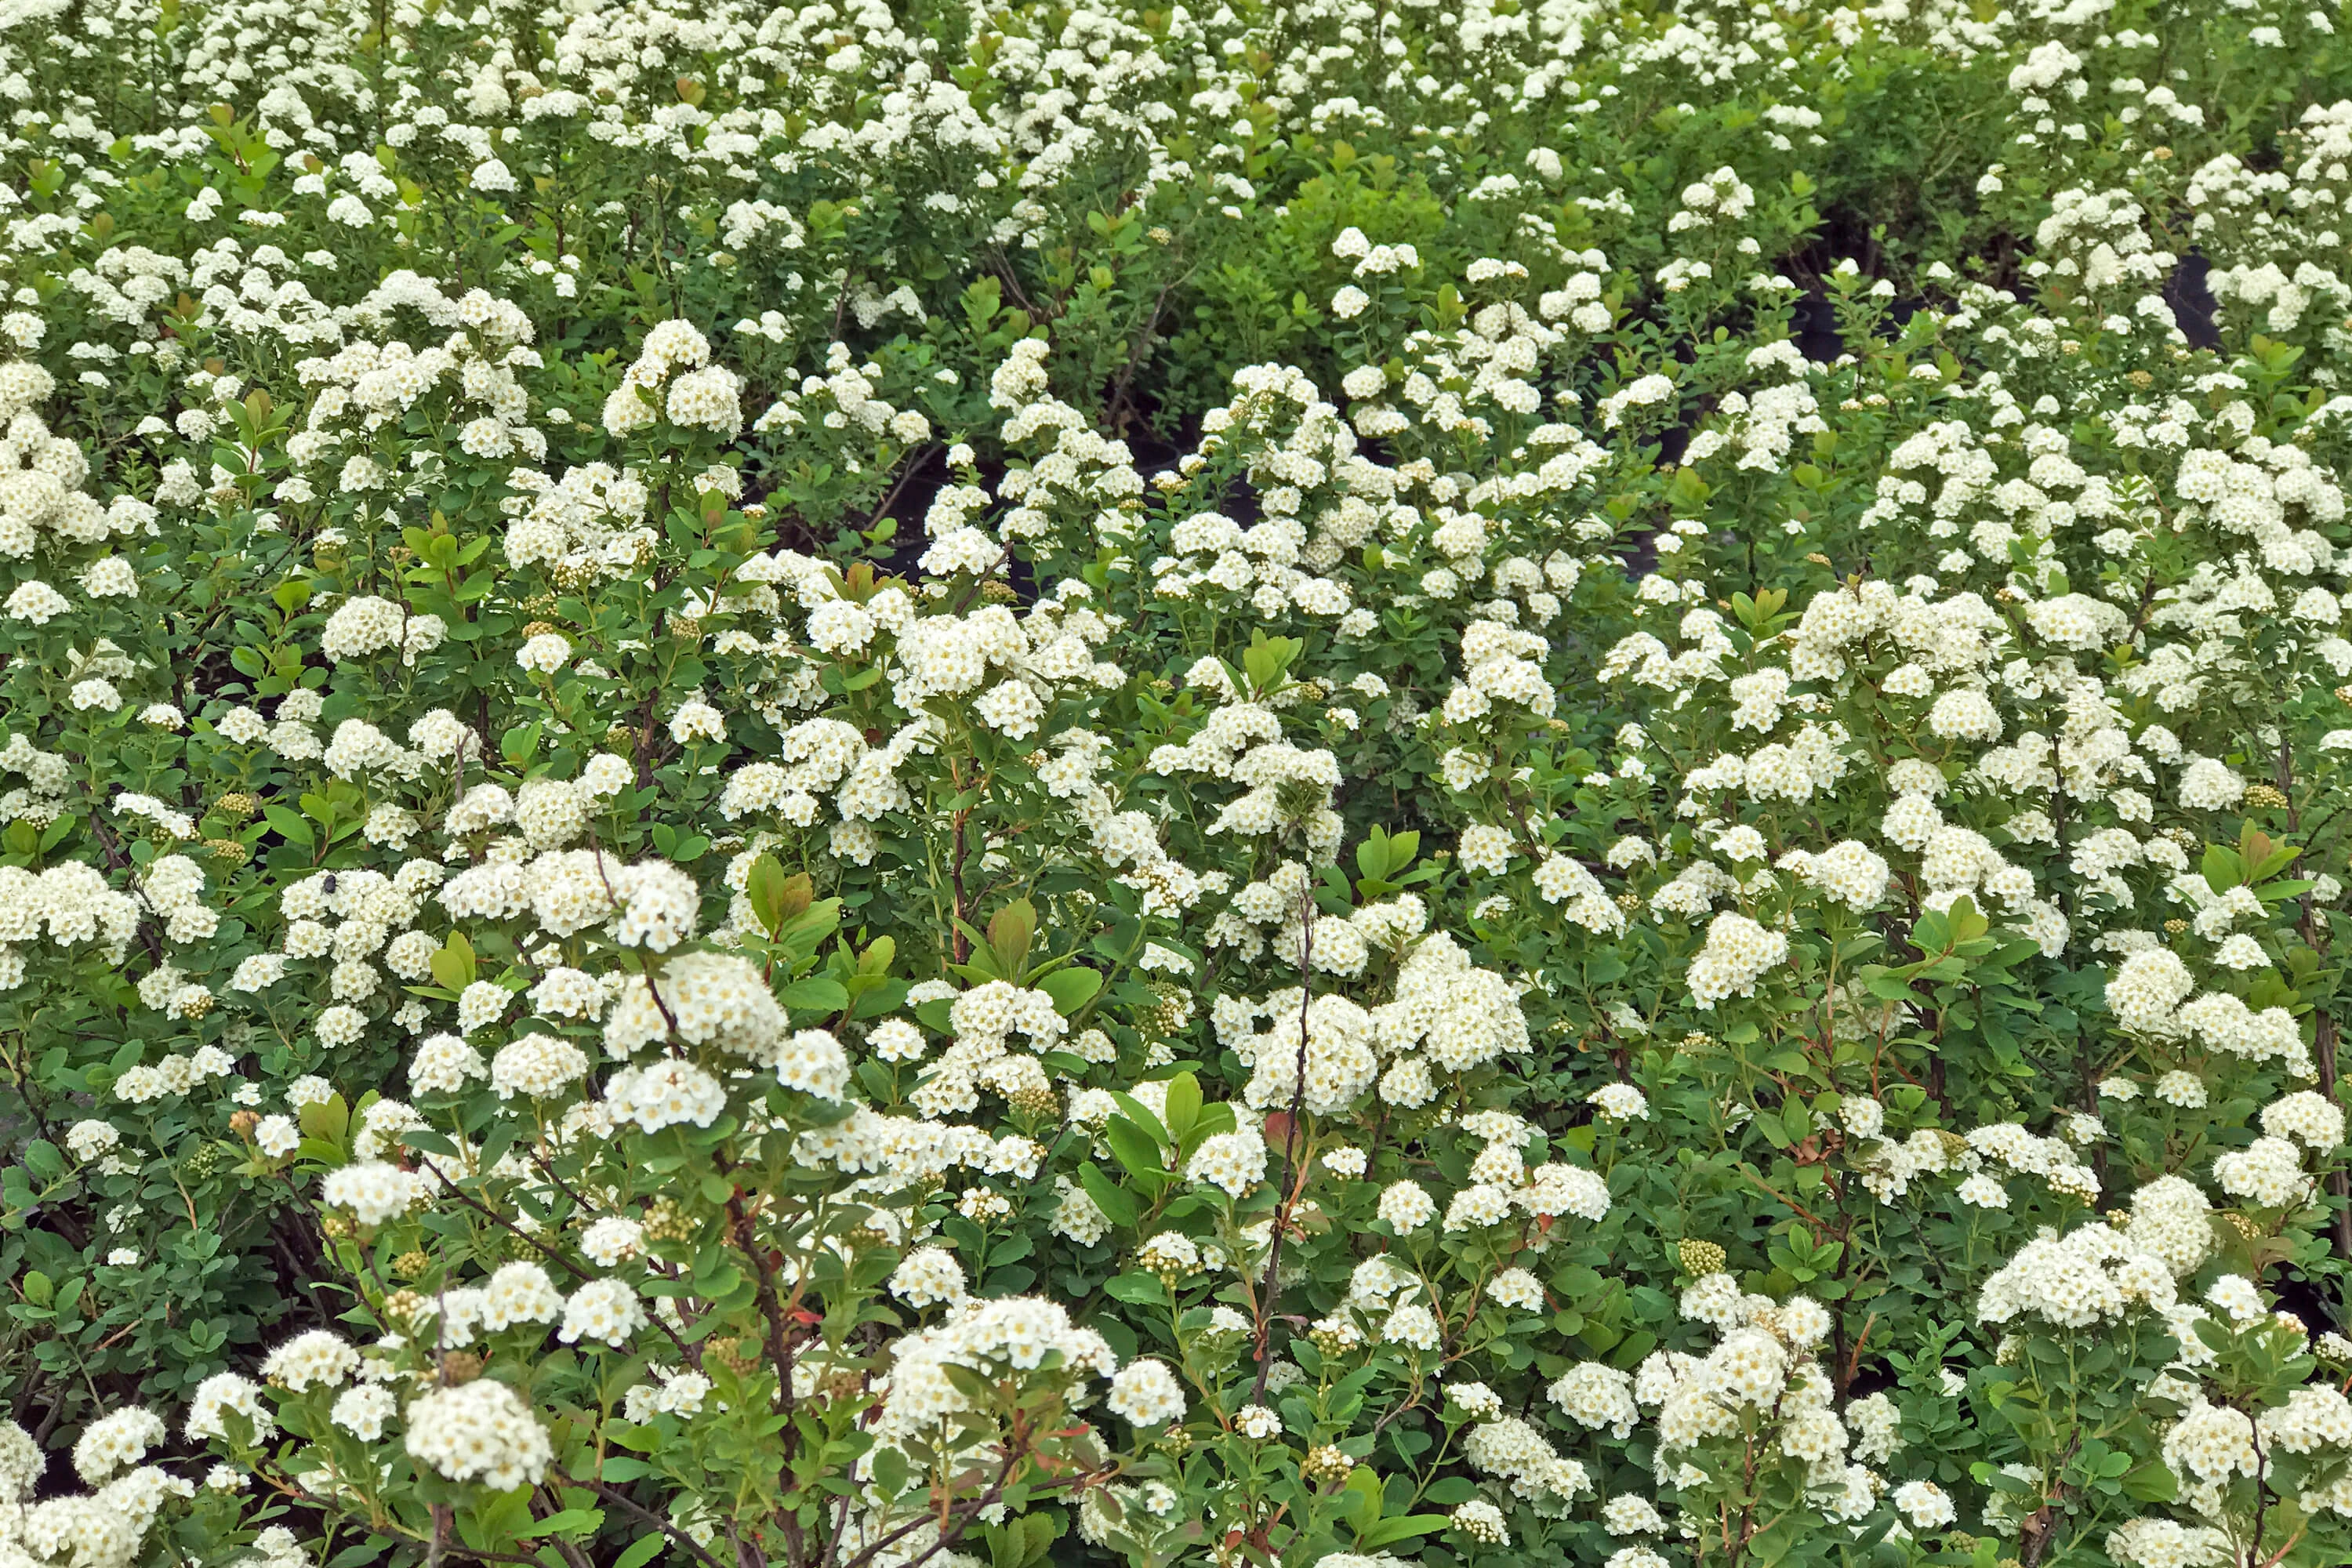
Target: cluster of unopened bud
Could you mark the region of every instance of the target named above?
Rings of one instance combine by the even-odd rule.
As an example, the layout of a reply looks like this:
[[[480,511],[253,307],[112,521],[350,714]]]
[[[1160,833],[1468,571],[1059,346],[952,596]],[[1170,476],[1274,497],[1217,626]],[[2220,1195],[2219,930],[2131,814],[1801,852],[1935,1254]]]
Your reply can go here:
[[[644,1222],[645,1235],[651,1240],[687,1241],[695,1237],[698,1227],[692,1216],[672,1199],[662,1197],[655,1200],[648,1207]]]
[[[1362,1337],[1350,1327],[1319,1323],[1310,1329],[1308,1339],[1327,1359],[1344,1355],[1360,1345]]]
[[[1144,1270],[1158,1276],[1165,1282],[1172,1285],[1199,1272],[1202,1268],[1197,1257],[1186,1257],[1149,1243],[1138,1254],[1138,1262]]]
[[[1719,1244],[1697,1238],[1685,1237],[1677,1245],[1677,1256],[1685,1273],[1693,1278],[1700,1278],[1723,1270],[1727,1260],[1727,1252]]]
[[[1008,1098],[1008,1105],[1016,1115],[1036,1121],[1046,1121],[1057,1118],[1060,1110],[1060,1100],[1051,1088],[1040,1085],[1029,1085],[1016,1089]]]
[[[748,1376],[757,1365],[757,1347],[753,1342],[739,1337],[712,1339],[705,1345],[703,1353],[706,1363],[714,1361],[739,1376]]]
[[[1181,1028],[1189,1020],[1192,1011],[1191,999],[1181,988],[1164,981],[1153,981],[1148,986],[1158,1003],[1153,1008],[1140,1016],[1137,1020],[1148,1038],[1163,1037]]]
[[[1335,1445],[1325,1444],[1310,1448],[1300,1463],[1301,1477],[1313,1485],[1323,1481],[1344,1479],[1353,1468],[1355,1461]]]

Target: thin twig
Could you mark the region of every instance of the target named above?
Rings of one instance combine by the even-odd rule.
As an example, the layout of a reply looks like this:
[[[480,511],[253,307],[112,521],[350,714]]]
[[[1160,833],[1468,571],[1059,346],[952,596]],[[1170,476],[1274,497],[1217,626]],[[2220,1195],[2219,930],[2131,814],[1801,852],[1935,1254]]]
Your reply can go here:
[[[658,1529],[672,1542],[709,1568],[727,1568],[719,1561],[667,1520],[638,1504],[618,1489],[598,1479],[577,1479],[559,1471],[555,1473],[561,1484],[583,1488],[595,1492],[599,1497]]]
[[[1255,1350],[1257,1366],[1251,1403],[1262,1404],[1272,1364],[1269,1351],[1271,1327],[1279,1289],[1279,1262],[1282,1245],[1297,1201],[1305,1186],[1305,1174],[1297,1158],[1297,1145],[1302,1116],[1307,1069],[1309,1031],[1308,1010],[1312,999],[1311,962],[1315,910],[1311,880],[1301,893],[1300,973],[1302,995],[1298,1016],[1299,1039],[1296,1061],[1296,1079],[1286,1124],[1283,1145],[1285,1170],[1289,1175],[1289,1186],[1275,1217],[1270,1237],[1268,1260],[1257,1307]]]

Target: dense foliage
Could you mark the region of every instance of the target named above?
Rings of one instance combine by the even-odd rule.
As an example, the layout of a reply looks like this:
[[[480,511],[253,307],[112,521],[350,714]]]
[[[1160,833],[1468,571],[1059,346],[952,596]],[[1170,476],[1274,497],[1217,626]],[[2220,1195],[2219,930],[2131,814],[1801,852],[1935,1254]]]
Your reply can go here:
[[[510,1563],[561,1568],[1477,1568],[1915,1564],[2327,1568],[2352,1558],[2352,1202],[2337,1076],[2352,749],[2352,61],[2326,9],[2135,0],[1614,11],[1580,0],[1061,6],[6,0],[0,23],[0,1568]]]

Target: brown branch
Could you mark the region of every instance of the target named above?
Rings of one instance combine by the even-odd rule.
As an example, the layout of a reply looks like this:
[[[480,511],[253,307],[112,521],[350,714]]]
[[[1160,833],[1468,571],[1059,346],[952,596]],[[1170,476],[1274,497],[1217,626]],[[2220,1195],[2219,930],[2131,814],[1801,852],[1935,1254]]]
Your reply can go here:
[[[1130,384],[1147,350],[1153,341],[1154,331],[1169,294],[1188,274],[1181,272],[1162,285],[1154,300],[1150,313],[1116,382],[1106,407],[1106,419],[1114,431],[1123,433],[1127,423],[1121,412],[1127,406]]]
[[[838,1568],[865,1568],[890,1547],[925,1525],[937,1523],[940,1540],[900,1564],[900,1568],[917,1568],[960,1541],[970,1521],[999,1500],[1025,1454],[1025,1441],[1007,1453],[995,1480],[982,1493],[945,1508],[936,1522],[929,1513],[896,1529],[865,1547],[860,1552],[840,1564]],[[962,1516],[950,1530],[950,1521]]]
[[[442,1183],[444,1189],[465,1204],[562,1267],[584,1282],[593,1277],[589,1270],[521,1229],[512,1222],[465,1191],[448,1175],[434,1163],[430,1156],[421,1152],[412,1151],[419,1162]]]
[[[1847,1358],[1844,1383],[1849,1386],[1858,1374],[1859,1359],[1879,1315],[1874,1310],[1867,1315],[1862,1331],[1855,1341]]]
[[[773,1270],[760,1243],[751,1213],[743,1205],[741,1189],[738,1187],[731,1192],[725,1205],[730,1221],[730,1237],[752,1265],[756,1284],[756,1299],[765,1323],[765,1348],[779,1381],[779,1401],[788,1414],[793,1406],[791,1374],[792,1351],[782,1300],[775,1289]],[[789,1428],[783,1436],[783,1447],[789,1458],[794,1438]]]
[[[579,1479],[555,1470],[555,1477],[561,1483],[593,1491],[601,1498],[661,1531],[669,1540],[708,1568],[727,1568],[721,1563],[666,1519],[638,1504],[618,1489],[599,1479]]]
[[[1315,909],[1311,880],[1301,891],[1300,975],[1302,994],[1298,1018],[1300,1036],[1296,1060],[1296,1079],[1284,1133],[1283,1156],[1290,1184],[1278,1208],[1270,1233],[1268,1259],[1257,1307],[1255,1341],[1256,1369],[1251,1403],[1262,1404],[1271,1368],[1269,1343],[1272,1322],[1279,1289],[1279,1261],[1284,1237],[1307,1179],[1296,1153],[1303,1110],[1308,1057],[1308,1008],[1312,998],[1311,961]]]
[[[429,1155],[414,1151],[419,1162],[441,1182],[445,1190],[547,1258],[555,1262],[583,1282],[594,1278],[592,1272],[521,1228],[466,1191],[434,1164]],[[673,1328],[656,1313],[648,1313],[647,1318],[693,1365],[698,1363]]]
[[[870,530],[878,523],[918,473],[927,467],[938,444],[927,443],[918,448],[914,459],[907,464],[898,479],[859,528],[861,533]]]

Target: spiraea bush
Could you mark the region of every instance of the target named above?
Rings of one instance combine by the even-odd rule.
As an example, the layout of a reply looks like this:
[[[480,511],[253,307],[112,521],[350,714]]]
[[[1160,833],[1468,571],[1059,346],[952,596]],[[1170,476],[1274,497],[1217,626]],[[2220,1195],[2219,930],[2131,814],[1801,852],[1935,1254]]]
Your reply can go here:
[[[2352,1559],[2352,1206],[2338,1071],[2352,727],[2351,65],[2331,12],[2256,1],[1610,9],[1576,0],[1141,7],[17,0],[0,16],[0,1568],[531,1563],[549,1568],[2333,1568]]]

